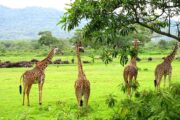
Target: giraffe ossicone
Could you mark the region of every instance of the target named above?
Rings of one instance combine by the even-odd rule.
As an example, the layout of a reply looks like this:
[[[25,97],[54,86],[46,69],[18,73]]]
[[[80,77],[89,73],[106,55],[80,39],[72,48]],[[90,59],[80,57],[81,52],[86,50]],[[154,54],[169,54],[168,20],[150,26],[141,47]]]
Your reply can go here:
[[[58,52],[59,48],[54,48],[54,54],[56,54]]]

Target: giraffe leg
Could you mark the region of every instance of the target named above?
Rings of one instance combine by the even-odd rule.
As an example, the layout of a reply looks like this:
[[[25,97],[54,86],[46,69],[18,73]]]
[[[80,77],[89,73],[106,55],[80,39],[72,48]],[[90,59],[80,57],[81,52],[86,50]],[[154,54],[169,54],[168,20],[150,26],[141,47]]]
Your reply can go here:
[[[160,88],[160,83],[163,75],[160,74],[156,82],[157,82],[157,90],[161,89]]]
[[[169,87],[171,84],[171,78],[172,74],[170,73],[168,77],[169,79]]]
[[[128,80],[127,78],[125,81],[125,89],[126,87],[128,91],[129,86],[128,88],[129,85]],[[125,90],[125,92],[126,92],[126,91]]]
[[[40,103],[40,95],[41,97],[40,92],[40,84],[38,84],[39,92],[39,105]]]
[[[134,76],[135,83],[137,83],[138,70],[136,68],[136,74]]]
[[[133,77],[132,75],[129,75],[128,88],[128,95],[131,96],[131,86],[132,82],[131,84]]]
[[[84,95],[85,104],[87,117],[88,117],[88,102],[90,94],[90,89],[89,89],[84,90],[86,91]]]
[[[25,98],[25,94],[27,91],[27,87],[28,86],[24,85],[23,96],[23,101],[22,105],[24,105]]]
[[[125,70],[123,76],[124,77],[124,81],[126,86],[128,85],[128,74]]]
[[[26,92],[27,96],[27,105],[30,106],[29,97],[29,95],[32,84],[30,85],[29,85],[27,89],[27,94]]]
[[[166,86],[166,77],[167,75],[165,73],[164,78],[164,89]]]
[[[129,87],[128,74],[127,70],[126,72],[125,70],[123,75],[124,75],[125,88],[126,86],[127,88],[128,96],[130,92]]]
[[[138,73],[134,75],[134,80],[136,85],[138,85],[137,77]]]
[[[39,105],[43,104],[42,103],[42,92],[43,84],[40,83],[39,86]]]
[[[43,72],[41,76],[40,75],[39,85],[38,83],[39,91],[39,105],[43,104],[42,103],[42,91],[45,77],[45,74]]]
[[[127,88],[128,86],[128,95],[130,98],[131,90],[130,83],[129,82]]]
[[[81,113],[81,109],[82,107],[81,106],[82,102],[81,104],[82,100],[82,93],[80,88],[76,88],[76,90],[75,91],[78,104],[79,113],[78,114],[78,119],[80,117]]]

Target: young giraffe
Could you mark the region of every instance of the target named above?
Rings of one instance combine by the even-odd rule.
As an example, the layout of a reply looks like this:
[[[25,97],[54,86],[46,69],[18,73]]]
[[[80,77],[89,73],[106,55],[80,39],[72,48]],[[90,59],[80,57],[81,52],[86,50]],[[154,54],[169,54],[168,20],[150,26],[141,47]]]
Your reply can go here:
[[[45,76],[44,71],[48,65],[51,61],[52,58],[58,50],[58,48],[55,48],[51,50],[46,58],[39,62],[37,62],[35,67],[31,70],[26,71],[21,77],[20,82],[20,95],[22,91],[21,83],[22,77],[23,79],[23,88],[24,86],[23,93],[23,104],[24,106],[25,94],[27,94],[27,102],[28,106],[30,105],[29,100],[29,95],[32,84],[38,83],[39,91],[39,105],[43,104],[42,103],[42,90],[44,82]]]
[[[169,78],[169,84],[170,86],[172,72],[172,68],[171,64],[173,60],[175,57],[175,55],[177,51],[178,47],[178,43],[176,43],[176,44],[171,54],[170,54],[166,57],[162,63],[157,65],[155,71],[155,77],[154,84],[156,88],[159,88],[160,87],[160,83],[163,76],[164,76],[164,86],[165,88],[166,78],[167,74]]]
[[[90,94],[90,84],[89,80],[87,80],[86,76],[83,70],[82,64],[80,56],[80,51],[82,50],[81,43],[79,42],[77,43],[76,44],[76,50],[78,65],[78,77],[76,81],[75,82],[75,86],[74,84],[76,97],[77,98],[78,106],[79,108],[83,106],[83,102],[82,97],[84,95],[85,104],[86,108],[86,112],[88,112],[88,101]]]
[[[136,57],[132,57],[129,65],[127,65],[124,69],[123,75],[125,83],[126,87],[127,85],[128,93],[129,97],[131,93],[131,82],[134,77],[135,82],[137,82],[136,79],[137,79],[138,71],[136,64]],[[138,49],[138,46],[139,42],[136,38],[134,41],[134,48],[137,49]]]

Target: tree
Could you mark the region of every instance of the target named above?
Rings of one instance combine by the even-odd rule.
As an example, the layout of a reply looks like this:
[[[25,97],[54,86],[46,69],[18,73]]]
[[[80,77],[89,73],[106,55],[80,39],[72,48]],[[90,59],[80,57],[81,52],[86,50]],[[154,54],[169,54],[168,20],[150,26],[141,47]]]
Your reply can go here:
[[[109,1],[103,0],[75,0],[73,3],[69,4],[70,7],[66,9],[67,11],[61,19],[58,24],[62,24],[62,27],[66,30],[70,31],[76,27],[80,24],[81,20],[85,19],[89,22],[83,27],[83,37],[92,43],[93,41],[97,45],[102,45],[106,47],[103,54],[105,62],[111,61],[110,55],[115,58],[120,52],[121,56],[120,62],[123,66],[127,61],[127,53],[128,55],[130,50],[129,47],[129,41],[128,37],[123,37],[123,36],[136,34],[135,39],[142,31],[138,33],[138,25],[146,28],[152,31],[175,39],[180,42],[180,35],[175,35],[171,32],[170,28],[172,25],[172,18],[179,16],[180,10],[180,5],[179,0],[121,0],[113,0]],[[168,31],[163,31],[162,28],[165,28],[168,27]],[[175,26],[179,27],[178,24]],[[109,50],[109,48],[112,49],[113,50]],[[133,32],[136,31],[137,33]],[[118,49],[121,48],[121,50]]]
[[[158,42],[158,46],[162,49],[167,49],[168,45],[168,42],[164,40],[161,40]]]
[[[136,25],[137,30],[133,33],[131,33],[127,36],[123,36],[118,34],[117,32],[115,36],[113,36],[110,34],[104,34],[100,32],[94,32],[89,36],[84,37],[83,35],[86,34],[84,30],[84,29],[77,29],[74,35],[69,42],[74,43],[80,40],[84,47],[90,47],[91,49],[95,49],[101,53],[101,58],[105,64],[112,62],[113,58],[114,58],[118,57],[119,53],[121,55],[120,62],[120,64],[124,65],[127,63],[128,59],[128,57],[126,57],[130,54],[131,56],[132,49],[130,49],[132,45],[132,41],[136,38],[140,40],[142,44],[143,44],[150,41],[151,35],[152,33],[147,29],[138,25]],[[90,55],[93,60],[94,56],[94,55],[92,54]]]
[[[50,46],[58,42],[58,39],[55,37],[53,37],[50,31],[42,31],[44,32],[39,32],[38,36],[39,34],[41,36],[39,40],[37,41],[42,45],[44,45],[49,47],[50,49]]]
[[[172,18],[178,17],[180,13],[180,4],[179,0],[113,0],[109,1],[103,0],[74,0],[76,1],[70,4],[70,8],[66,9],[67,11],[61,19],[59,23],[59,24],[63,24],[64,29],[68,30],[68,31],[73,29],[78,26],[80,22],[82,19],[86,19],[89,21],[87,25],[85,25],[84,29],[86,34],[85,35],[91,36],[95,32],[107,34],[111,34],[111,36],[115,36],[117,32],[118,33],[122,35],[126,35],[136,30],[136,26],[137,24],[142,26],[162,35],[164,35],[172,38],[175,39],[180,42],[180,37],[179,35],[175,35],[171,32],[170,28],[172,25]],[[166,27],[168,27],[168,31],[166,32],[161,29]],[[179,24],[175,25],[179,28]],[[112,40],[111,38],[110,43]]]

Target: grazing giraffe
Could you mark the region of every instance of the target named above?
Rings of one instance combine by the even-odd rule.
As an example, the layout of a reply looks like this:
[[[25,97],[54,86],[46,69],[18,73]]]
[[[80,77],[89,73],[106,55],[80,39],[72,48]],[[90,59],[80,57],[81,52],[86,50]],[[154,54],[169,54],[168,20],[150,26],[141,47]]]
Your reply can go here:
[[[135,82],[137,82],[136,79],[137,79],[138,71],[136,64],[136,56],[134,57],[132,57],[130,61],[129,65],[127,65],[124,69],[123,75],[125,84],[126,88],[127,86],[128,92],[129,97],[131,93],[131,82],[134,77]],[[134,48],[137,49],[138,49],[138,46],[139,42],[136,38],[133,42],[134,42]]]
[[[79,42],[77,43],[76,44],[76,52],[77,56],[78,68],[78,77],[76,81],[75,82],[75,86],[74,84],[75,90],[75,92],[78,104],[79,109],[82,109],[80,108],[84,105],[83,104],[82,96],[84,96],[85,103],[86,109],[87,114],[88,112],[88,102],[90,94],[90,84],[89,80],[87,80],[86,76],[83,70],[82,64],[80,56],[80,51],[82,51],[83,50],[80,42]]]
[[[164,58],[164,61],[160,64],[157,65],[155,69],[155,77],[154,84],[157,89],[160,88],[160,83],[163,76],[164,76],[164,86],[165,88],[166,81],[166,77],[168,74],[169,80],[169,84],[170,86],[172,72],[172,68],[171,64],[173,60],[175,57],[175,55],[177,51],[178,47],[178,43],[177,42],[172,52],[168,56]]]
[[[24,75],[23,73],[20,80],[20,95],[22,91],[21,82],[23,77],[23,88],[24,86],[23,93],[23,104],[24,106],[25,97],[25,93],[27,96],[27,102],[28,106],[30,105],[29,100],[29,95],[32,84],[38,83],[39,91],[39,105],[43,104],[42,103],[42,90],[44,82],[45,76],[44,71],[48,65],[51,61],[52,58],[58,50],[58,48],[53,48],[49,53],[47,57],[41,61],[37,62],[35,67],[31,70],[25,71]]]

